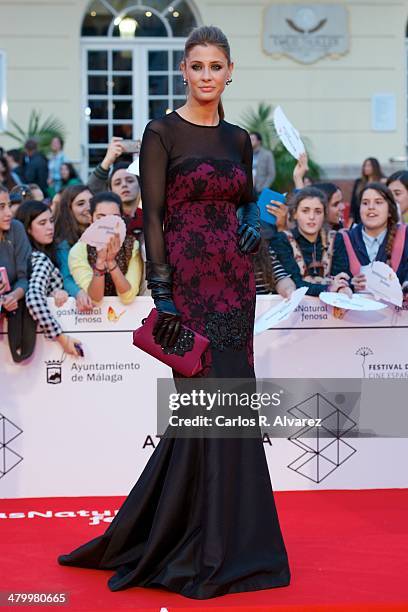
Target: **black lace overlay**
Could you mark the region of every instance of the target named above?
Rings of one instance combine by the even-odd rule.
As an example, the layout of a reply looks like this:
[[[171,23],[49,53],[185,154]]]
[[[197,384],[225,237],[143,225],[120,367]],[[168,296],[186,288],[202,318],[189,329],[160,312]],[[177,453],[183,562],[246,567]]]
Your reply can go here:
[[[183,327],[182,330],[174,346],[170,347],[162,348],[163,352],[166,354],[175,354],[183,358],[185,354],[193,349],[194,345],[194,335],[192,331]]]
[[[207,336],[211,343],[211,346],[221,351],[228,349],[238,350],[242,350],[246,345],[250,328],[250,322],[246,311],[235,308],[225,313],[218,312],[212,313],[207,315],[205,328]]]

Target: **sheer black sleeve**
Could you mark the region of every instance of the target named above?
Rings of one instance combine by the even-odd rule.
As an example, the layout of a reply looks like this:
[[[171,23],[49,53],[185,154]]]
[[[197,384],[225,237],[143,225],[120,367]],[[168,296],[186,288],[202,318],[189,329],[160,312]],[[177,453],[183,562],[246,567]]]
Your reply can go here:
[[[147,260],[156,263],[166,263],[166,253],[163,229],[163,222],[166,204],[166,179],[168,163],[168,153],[162,141],[161,135],[148,125],[145,130],[142,141],[140,156],[140,176],[143,213],[144,232]]]
[[[242,194],[239,206],[250,203],[255,203],[257,199],[254,192],[253,181],[252,167],[253,163],[253,151],[251,142],[249,134],[246,132],[244,132],[244,138],[242,160],[246,170],[247,178],[246,186]]]

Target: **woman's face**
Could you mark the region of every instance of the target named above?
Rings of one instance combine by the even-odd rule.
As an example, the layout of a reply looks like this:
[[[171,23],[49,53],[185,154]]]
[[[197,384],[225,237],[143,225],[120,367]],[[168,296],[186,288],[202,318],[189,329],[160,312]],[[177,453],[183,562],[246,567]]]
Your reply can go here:
[[[123,204],[129,204],[135,201],[138,197],[140,193],[139,181],[135,175],[130,173],[125,169],[119,169],[112,175],[111,186],[112,192],[117,194],[121,199]]]
[[[380,232],[387,227],[388,219],[389,216],[388,203],[382,195],[374,189],[368,189],[363,192],[360,207],[360,214],[361,220],[365,228],[372,231],[379,230]]]
[[[372,176],[373,174],[373,166],[370,160],[368,159],[364,161],[363,168],[363,175],[366,177]]]
[[[54,153],[58,153],[62,149],[60,140],[58,137],[54,137],[52,140],[50,145],[51,149]]]
[[[64,180],[65,181],[69,179],[70,173],[68,166],[66,164],[62,164],[60,168],[60,173],[62,180]]]
[[[32,222],[28,232],[37,243],[44,246],[48,245],[52,243],[54,238],[54,219],[50,210],[47,210],[36,217]]]
[[[323,226],[324,218],[324,207],[321,201],[315,197],[310,197],[302,200],[294,214],[294,218],[296,221],[299,229],[301,233],[312,238],[317,236]]]
[[[330,200],[328,206],[328,223],[331,225],[336,225],[343,220],[343,215],[345,207],[341,190],[338,189],[333,195]]]
[[[91,223],[90,204],[90,200],[93,196],[89,190],[84,190],[75,197],[71,204],[72,213],[75,219],[80,226],[87,226]]]
[[[408,190],[400,180],[395,180],[389,184],[389,188],[393,194],[395,201],[400,205],[401,214],[404,214],[408,209]]]
[[[184,79],[188,81],[189,95],[202,104],[218,101],[225,88],[227,79],[230,79],[233,69],[233,64],[228,65],[228,61],[223,51],[216,46],[212,45],[196,45],[189,53],[185,62],[182,62],[181,67]]]
[[[99,219],[109,215],[121,216],[120,211],[117,205],[113,202],[102,202],[97,204],[96,208],[92,217],[92,221],[94,222]]]
[[[11,208],[9,194],[4,192],[0,192],[0,232],[7,231],[10,229],[12,217],[13,217]]]

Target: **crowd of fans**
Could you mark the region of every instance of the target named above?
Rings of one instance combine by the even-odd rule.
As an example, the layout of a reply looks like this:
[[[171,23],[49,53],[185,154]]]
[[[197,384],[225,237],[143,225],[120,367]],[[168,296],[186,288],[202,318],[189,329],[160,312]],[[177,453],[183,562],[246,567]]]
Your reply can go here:
[[[7,276],[0,279],[0,315],[7,316],[9,344],[15,362],[26,360],[33,353],[37,324],[47,338],[60,344],[65,353],[78,356],[81,350],[79,341],[65,334],[49,306],[49,298],[53,298],[56,306],[61,308],[70,297],[74,298],[79,312],[88,312],[106,296],[116,296],[125,304],[131,303],[137,295],[146,294],[143,270],[144,263],[143,220],[138,176],[127,172],[128,163],[118,161],[124,152],[119,138],[113,138],[104,159],[91,175],[87,184],[83,184],[72,165],[64,156],[62,139],[54,138],[51,144],[52,153],[49,161],[39,152],[35,141],[27,141],[24,153],[12,150],[0,156],[0,267],[4,268]],[[122,245],[118,235],[113,236],[104,249],[99,250],[80,241],[82,233],[92,222],[108,215],[123,217],[126,225],[126,236]]]
[[[114,136],[103,159],[84,185],[64,153],[62,139],[54,138],[51,144],[51,155],[48,160],[40,153],[34,140],[27,141],[24,152],[12,150],[0,154],[0,265],[7,273],[0,277],[0,316],[7,316],[9,344],[15,362],[26,360],[34,350],[37,324],[47,338],[60,344],[65,353],[77,356],[81,354],[79,341],[65,334],[49,306],[50,297],[59,308],[72,296],[79,312],[89,311],[106,296],[116,296],[125,304],[131,303],[137,295],[148,295],[144,278],[143,218],[138,177],[127,171],[129,163],[120,161],[124,151],[120,138]],[[385,177],[376,158],[369,158],[363,163],[361,177],[354,183],[349,220],[345,223],[345,205],[341,191],[336,184],[327,182],[310,184],[307,155],[302,155],[296,165],[293,174],[294,189],[284,204],[273,199],[268,207],[273,223],[263,223],[261,245],[253,260],[258,294],[278,293],[287,299],[297,287],[306,286],[308,295],[317,296],[323,291],[341,292],[347,295],[365,290],[365,278],[358,269],[375,260],[388,263],[395,271],[405,292],[408,288],[408,245],[404,215],[408,213],[408,171],[400,171]],[[98,251],[79,239],[90,223],[107,215],[121,216],[126,223],[126,236],[122,245],[118,236],[112,237],[104,249]],[[254,185],[257,192],[270,185],[276,175],[273,154],[262,148],[262,138],[257,132],[250,135],[254,153]]]
[[[408,171],[399,171],[386,178],[376,158],[369,158],[363,162],[361,176],[354,183],[349,217],[346,223],[345,208],[342,191],[336,184],[329,182],[312,183],[307,177],[308,161],[305,153],[300,158],[294,169],[293,176],[294,189],[285,204],[273,200],[267,209],[273,216],[275,222],[272,226],[266,223],[262,226],[263,239],[261,247],[254,259],[258,293],[278,292],[287,297],[298,287],[308,287],[307,295],[317,296],[323,291],[341,292],[349,296],[354,292],[364,292],[366,280],[359,268],[376,260],[386,263],[395,270],[406,298],[408,289],[408,243],[404,216],[408,210]],[[282,291],[278,285],[286,282]]]

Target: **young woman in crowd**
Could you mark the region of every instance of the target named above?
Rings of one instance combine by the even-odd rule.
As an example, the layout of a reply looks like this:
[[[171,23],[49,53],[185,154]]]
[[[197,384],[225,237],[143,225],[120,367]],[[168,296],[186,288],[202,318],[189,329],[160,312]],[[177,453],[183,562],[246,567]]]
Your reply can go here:
[[[13,218],[10,199],[8,191],[5,187],[0,186],[0,267],[5,267],[7,278],[0,277],[0,304],[2,313],[8,317],[8,336],[11,353],[15,362],[21,362],[32,354],[35,344],[35,325],[25,308],[25,304],[23,299],[28,287],[28,275],[31,252],[31,247],[23,226]]]
[[[56,264],[54,236],[54,219],[48,206],[42,202],[34,201],[28,201],[21,204],[16,216],[23,224],[32,246],[31,265],[31,271],[28,288],[26,295],[26,304],[31,315],[41,328],[45,337],[60,344],[65,353],[77,356],[81,354],[80,342],[74,338],[64,334],[60,325],[56,318],[52,315],[47,302],[47,297],[53,297],[57,307],[62,306],[68,298],[67,292],[63,290],[63,279]]]
[[[343,228],[343,216],[345,208],[342,191],[340,189],[337,185],[331,182],[317,182],[313,185],[325,193],[328,201],[327,212],[327,222],[331,229],[337,230]],[[299,159],[293,171],[293,179],[295,187],[295,190],[303,189],[304,187],[311,186],[311,182],[306,180],[308,169],[308,158],[306,153],[300,155]]]
[[[56,220],[55,232],[56,246],[56,257],[57,263],[63,278],[64,288],[68,294],[76,299],[77,309],[81,311],[92,309],[92,301],[87,292],[78,285],[74,280],[70,271],[68,263],[69,250],[77,243],[84,230],[88,227],[91,222],[90,205],[92,194],[86,185],[72,185],[64,190],[60,196],[60,201],[58,213]]]
[[[363,291],[367,288],[365,275],[360,273],[360,267],[375,261],[380,261],[388,264],[394,269],[405,292],[408,290],[408,244],[405,224],[398,224],[399,218],[398,209],[392,193],[388,187],[381,183],[370,183],[365,186],[360,195],[359,213],[362,221],[350,230],[341,232],[349,259],[350,269],[353,276],[352,281],[355,291]]]
[[[388,177],[386,184],[391,191],[399,209],[400,217],[400,221],[408,222],[408,171],[404,170],[401,171],[397,171]]]
[[[340,189],[336,184],[329,182],[314,183],[316,188],[325,193],[328,202],[327,209],[327,222],[330,228],[337,231],[343,227],[344,213],[345,208],[342,191]]]
[[[384,174],[377,158],[371,157],[364,160],[361,171],[361,177],[355,180],[352,191],[350,213],[350,219],[351,223],[360,223],[361,220],[359,215],[360,195],[362,191],[369,182],[385,182]]]
[[[65,162],[61,164],[60,172],[61,176],[61,189],[65,188],[72,185],[78,185],[82,183],[72,163]]]
[[[308,287],[308,295],[317,296],[323,291],[343,292],[351,296],[352,292],[349,286],[349,280],[348,259],[342,239],[332,230],[327,230],[327,199],[324,193],[315,187],[307,187],[295,193],[289,203],[289,218],[295,225],[294,229],[280,232],[272,239],[271,246],[275,251],[286,273],[290,275],[297,288],[304,286]]]
[[[11,173],[6,159],[4,156],[0,156],[0,186],[4,187],[9,190],[16,186],[17,182],[13,178]]]
[[[269,240],[262,237],[258,252],[253,257],[255,277],[256,289],[257,294],[278,294],[285,298],[289,298],[292,293],[296,288],[295,284],[286,272],[280,263],[275,253],[269,244]]]
[[[24,229],[20,223],[15,221],[12,214],[10,198],[8,190],[4,187],[0,185],[0,266],[6,268],[8,279],[10,286],[10,291],[5,294],[4,287],[0,285],[0,295],[2,295],[2,307],[8,311],[16,310],[18,301],[24,297],[28,284],[28,264],[31,252],[31,248]]]
[[[69,252],[69,267],[73,278],[79,287],[85,291],[94,303],[100,302],[104,296],[118,296],[125,305],[133,301],[139,290],[143,267],[138,242],[133,236],[127,235],[121,247],[120,245],[119,236],[115,235],[110,240],[106,248],[99,250],[82,242],[77,242]],[[111,192],[102,192],[90,199],[90,211],[93,222],[108,215],[122,216],[122,204],[119,196]]]

